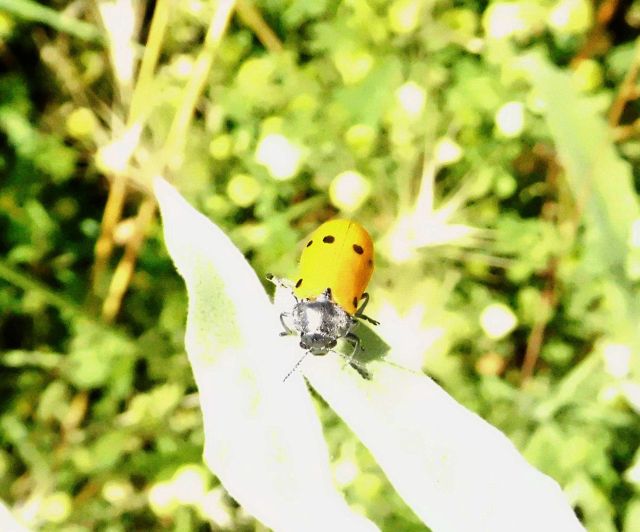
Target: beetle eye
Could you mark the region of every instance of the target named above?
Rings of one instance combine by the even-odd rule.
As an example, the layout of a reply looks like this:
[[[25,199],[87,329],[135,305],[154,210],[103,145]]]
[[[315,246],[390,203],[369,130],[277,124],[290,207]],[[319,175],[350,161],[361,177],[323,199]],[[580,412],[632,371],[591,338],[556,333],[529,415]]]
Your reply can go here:
[[[308,349],[308,347],[302,340],[299,345],[300,347],[304,349]]]

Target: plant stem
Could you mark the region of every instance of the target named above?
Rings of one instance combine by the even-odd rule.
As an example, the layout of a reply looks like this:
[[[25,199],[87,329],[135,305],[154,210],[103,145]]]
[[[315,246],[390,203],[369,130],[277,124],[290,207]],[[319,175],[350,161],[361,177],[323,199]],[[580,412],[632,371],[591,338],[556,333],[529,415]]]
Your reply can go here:
[[[73,314],[78,317],[84,317],[85,314],[83,310],[78,304],[71,300],[54,292],[48,287],[42,283],[15,269],[0,259],[0,278],[26,291],[31,291],[36,293],[41,297],[49,304],[58,308],[59,310]]]
[[[51,8],[44,6],[37,2],[30,0],[0,0],[0,10],[3,10],[17,17],[27,21],[43,23],[59,31],[87,41],[99,42],[104,38],[100,30],[95,26],[87,22],[76,19]]]
[[[214,58],[227,27],[237,0],[221,0],[211,20],[204,44],[196,60],[192,74],[184,90],[180,105],[172,122],[162,153],[162,160],[160,166],[160,173],[164,173],[165,166],[171,168],[179,164],[188,129],[199,97],[204,89]]]
[[[141,119],[141,115],[146,115],[143,111],[144,105],[150,102],[149,94],[153,79],[153,76],[157,65],[171,12],[171,2],[168,0],[158,0],[154,11],[152,20],[150,25],[149,36],[144,48],[144,53],[141,63],[129,110],[127,125],[131,127],[133,123]]]

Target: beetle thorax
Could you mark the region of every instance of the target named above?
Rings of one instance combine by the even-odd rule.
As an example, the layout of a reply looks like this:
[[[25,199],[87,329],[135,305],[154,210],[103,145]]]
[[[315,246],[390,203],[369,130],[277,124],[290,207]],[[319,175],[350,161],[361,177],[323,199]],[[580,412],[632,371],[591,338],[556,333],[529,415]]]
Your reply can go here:
[[[351,316],[337,304],[323,294],[315,300],[302,300],[295,305],[292,314],[294,328],[300,334],[301,346],[317,356],[325,354],[336,345],[337,339],[346,336],[352,327],[354,322]]]

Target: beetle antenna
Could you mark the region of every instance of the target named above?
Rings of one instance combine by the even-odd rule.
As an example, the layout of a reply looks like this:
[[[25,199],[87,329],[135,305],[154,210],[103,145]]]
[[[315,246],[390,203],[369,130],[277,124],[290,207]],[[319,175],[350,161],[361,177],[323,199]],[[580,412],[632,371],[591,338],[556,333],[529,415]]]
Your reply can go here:
[[[282,382],[284,383],[296,370],[300,365],[305,358],[309,353],[309,351],[305,351],[305,352],[296,363],[293,367],[287,374],[284,378]]]

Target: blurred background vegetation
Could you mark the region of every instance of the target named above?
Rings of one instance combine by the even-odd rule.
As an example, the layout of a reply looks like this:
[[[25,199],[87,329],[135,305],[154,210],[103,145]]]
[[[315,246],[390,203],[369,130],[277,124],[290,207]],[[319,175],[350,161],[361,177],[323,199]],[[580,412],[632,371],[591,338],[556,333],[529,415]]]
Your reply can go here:
[[[145,184],[154,174],[166,175],[196,207],[227,230],[258,271],[292,276],[303,236],[332,215],[353,216],[370,229],[377,243],[377,270],[370,288],[372,314],[400,364],[429,373],[453,396],[505,432],[532,463],[559,481],[589,531],[640,530],[640,361],[638,282],[640,278],[639,139],[640,0],[535,0],[476,2],[465,0],[237,0],[163,0],[61,1],[0,0],[0,496],[27,525],[45,530],[261,530],[200,462],[203,436],[196,392],[183,347],[186,295],[162,244],[158,216]],[[364,449],[333,413],[320,404],[337,480],[349,501],[387,530],[423,530]]]

